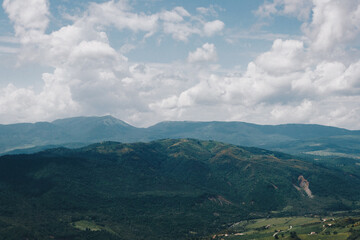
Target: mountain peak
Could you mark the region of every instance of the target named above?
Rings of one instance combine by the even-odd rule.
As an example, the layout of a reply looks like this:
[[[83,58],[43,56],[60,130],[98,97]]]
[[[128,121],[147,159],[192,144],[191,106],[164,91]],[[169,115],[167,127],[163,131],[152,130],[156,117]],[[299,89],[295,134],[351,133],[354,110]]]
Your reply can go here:
[[[101,119],[104,124],[108,126],[113,125],[121,125],[127,127],[134,127],[129,124],[125,122],[110,115],[104,115],[106,116],[99,117],[97,118]]]
[[[100,124],[98,123],[103,124],[108,126],[115,125],[120,125],[124,127],[134,127],[129,124],[125,122],[110,115],[107,115],[103,116],[84,116],[68,118],[60,119],[53,121],[52,123],[56,125],[66,125],[70,124],[73,125],[82,124],[80,125],[87,124]]]

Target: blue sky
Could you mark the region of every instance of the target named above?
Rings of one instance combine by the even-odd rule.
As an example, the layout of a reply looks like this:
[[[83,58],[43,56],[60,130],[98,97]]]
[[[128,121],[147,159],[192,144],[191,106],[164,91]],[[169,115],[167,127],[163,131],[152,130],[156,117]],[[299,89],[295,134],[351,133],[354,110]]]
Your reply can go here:
[[[359,117],[360,83],[359,39],[360,25],[360,0],[265,0],[251,0],[247,1],[229,0],[197,1],[143,0],[130,1],[122,0],[73,1],[67,0],[4,0],[0,14],[0,123],[50,121],[58,118],[109,114],[137,126],[148,126],[163,120],[230,121],[245,121],[263,124],[300,123],[316,123],[356,129],[360,129]]]

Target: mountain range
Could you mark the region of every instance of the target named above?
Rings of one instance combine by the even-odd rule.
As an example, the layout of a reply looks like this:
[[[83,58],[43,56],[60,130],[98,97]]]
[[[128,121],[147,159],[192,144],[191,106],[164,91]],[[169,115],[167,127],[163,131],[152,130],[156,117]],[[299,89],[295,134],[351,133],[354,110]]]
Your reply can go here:
[[[360,151],[360,131],[349,130],[341,128],[310,124],[260,125],[242,122],[193,122],[189,121],[175,122],[162,122],[147,128],[137,128],[111,116],[101,117],[80,117],[61,119],[50,122],[27,123],[4,125],[0,125],[0,154],[21,153],[29,153],[58,146],[73,147],[79,147],[102,141],[117,141],[126,143],[137,142],[148,142],[154,140],[165,139],[194,138],[202,140],[213,140],[237,145],[257,147],[298,155],[315,156],[319,158],[330,156],[336,158],[358,160]]]

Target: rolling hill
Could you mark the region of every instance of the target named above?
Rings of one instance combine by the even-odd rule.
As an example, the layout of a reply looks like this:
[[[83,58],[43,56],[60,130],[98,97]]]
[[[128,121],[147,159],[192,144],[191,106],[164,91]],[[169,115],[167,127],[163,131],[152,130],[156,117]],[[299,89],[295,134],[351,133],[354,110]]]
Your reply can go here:
[[[189,139],[169,139],[143,143],[131,143],[103,142],[76,149],[56,148],[29,155],[7,155],[0,158],[0,235],[10,239],[193,239],[228,228],[233,223],[245,219],[311,214],[327,214],[333,211],[359,209],[360,188],[353,188],[360,185],[359,176],[327,168],[297,159],[290,155],[256,148],[243,147],[212,141],[204,141]]]

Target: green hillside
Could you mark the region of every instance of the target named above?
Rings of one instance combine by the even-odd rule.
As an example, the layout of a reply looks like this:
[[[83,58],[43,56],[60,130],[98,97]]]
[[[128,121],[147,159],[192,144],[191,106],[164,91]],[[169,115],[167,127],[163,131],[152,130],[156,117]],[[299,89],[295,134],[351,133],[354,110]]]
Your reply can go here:
[[[162,140],[145,143],[124,144],[115,142],[104,142],[77,149],[57,148],[30,155],[10,155],[0,157],[0,236],[7,236],[3,239],[187,239],[196,238],[218,232],[241,220],[265,217],[275,217],[310,214],[327,214],[333,211],[359,209],[360,188],[353,188],[360,185],[360,178],[355,175],[333,170],[296,159],[289,155],[256,148],[248,148],[211,141],[203,141],[188,139]]]

